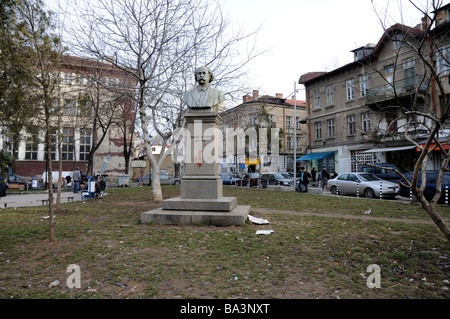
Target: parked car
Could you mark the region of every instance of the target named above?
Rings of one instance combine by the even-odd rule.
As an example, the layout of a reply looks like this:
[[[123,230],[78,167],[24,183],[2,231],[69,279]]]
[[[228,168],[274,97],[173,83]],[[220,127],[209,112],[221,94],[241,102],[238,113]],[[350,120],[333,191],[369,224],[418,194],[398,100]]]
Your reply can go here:
[[[399,184],[384,180],[371,173],[360,173],[345,173],[339,174],[336,178],[328,180],[328,188],[332,194],[349,195],[357,195],[358,191],[360,195],[369,198],[373,198],[380,197],[380,187],[381,189],[383,198],[393,198],[398,195],[399,189]]]
[[[7,184],[7,189],[24,189],[24,190],[28,189],[31,182],[27,181],[24,177],[14,174],[10,174],[8,175]]]
[[[222,179],[223,183],[223,185],[236,185],[237,182],[240,178],[239,174],[235,173],[221,173],[220,175]]]
[[[160,181],[161,185],[176,185],[181,183],[181,178],[173,178],[169,176],[166,174],[161,173],[160,176]],[[142,179],[143,184],[146,184],[150,186],[152,185],[152,176],[151,174],[147,174],[143,176]]]
[[[261,176],[261,181],[263,188],[266,188],[268,184],[269,185],[294,186],[293,185],[293,174],[292,176],[287,173],[281,173],[275,172],[277,173],[263,173]]]
[[[377,163],[373,165],[376,165],[380,167],[376,167],[368,165],[362,165],[360,169],[360,172],[371,173],[380,178],[384,180],[386,180],[397,183],[401,178],[401,176],[393,169],[396,169],[403,174],[407,172],[407,171],[402,168],[399,167],[394,164],[384,163]]]
[[[248,173],[242,175],[239,180],[236,181],[237,185],[240,186],[245,186],[249,185],[250,187],[254,186],[258,186],[259,180],[259,173]]]
[[[426,171],[426,185],[424,191],[424,195],[427,200],[431,201],[434,196],[436,192],[436,184],[439,172],[440,171]],[[450,192],[450,172],[445,172],[442,181],[441,190],[442,192],[440,197],[439,202],[443,202],[445,200],[446,190],[446,186]],[[406,181],[402,178],[399,183],[400,190],[398,195],[405,197],[410,197],[410,188],[403,185]],[[409,172],[404,175],[408,181],[412,181],[413,176],[414,172]],[[422,172],[419,172],[418,179],[418,185],[420,188],[422,180]],[[449,196],[450,199],[450,193]]]

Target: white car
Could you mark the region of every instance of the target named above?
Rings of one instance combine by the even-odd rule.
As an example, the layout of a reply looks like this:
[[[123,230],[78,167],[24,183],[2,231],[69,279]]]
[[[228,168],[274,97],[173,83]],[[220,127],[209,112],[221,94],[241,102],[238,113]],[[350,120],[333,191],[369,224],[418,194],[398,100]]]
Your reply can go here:
[[[399,190],[399,186],[398,184],[381,179],[371,173],[341,173],[336,178],[328,180],[328,184],[327,187],[332,194],[347,195],[357,195],[358,191],[360,196],[364,196],[367,198],[376,198],[380,197],[380,189],[382,198],[393,198],[398,195]]]

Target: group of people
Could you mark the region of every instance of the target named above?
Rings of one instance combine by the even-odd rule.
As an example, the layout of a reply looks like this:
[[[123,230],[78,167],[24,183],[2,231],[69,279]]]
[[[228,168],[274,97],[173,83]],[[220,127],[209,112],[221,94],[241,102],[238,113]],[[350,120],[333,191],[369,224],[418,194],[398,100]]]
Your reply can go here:
[[[89,190],[89,180],[85,177],[82,178],[82,173],[77,166],[75,170],[73,173],[73,193],[77,193],[81,190],[82,194],[84,192],[88,192]],[[95,190],[94,190],[96,197],[102,196],[102,195],[106,188],[106,182],[105,182],[103,177],[99,176],[98,178],[94,177],[92,177],[91,182],[95,182]]]
[[[299,176],[300,178],[298,188],[297,186],[297,191],[302,192],[307,192],[307,188],[310,181],[310,179],[314,182],[319,182],[322,189],[322,190],[326,189],[327,185],[329,179],[337,176],[337,175],[334,171],[332,177],[330,174],[327,170],[328,169],[324,166],[321,171],[317,174],[317,171],[314,167],[311,172],[306,171],[305,167],[301,167]]]

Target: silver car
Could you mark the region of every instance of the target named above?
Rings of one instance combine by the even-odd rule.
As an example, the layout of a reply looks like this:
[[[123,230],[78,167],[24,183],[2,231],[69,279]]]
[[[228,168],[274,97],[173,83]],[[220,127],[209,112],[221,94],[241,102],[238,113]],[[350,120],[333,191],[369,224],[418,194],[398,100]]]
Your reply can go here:
[[[179,178],[173,178],[169,176],[166,174],[160,173],[160,184],[163,185],[177,185],[181,183],[181,179]],[[144,185],[148,185],[151,186],[152,182],[152,175],[150,174],[146,174],[146,175],[142,177],[142,182]]]
[[[339,175],[335,178],[329,180],[327,186],[331,194],[348,195],[357,195],[364,196],[367,198],[376,198],[380,197],[380,189],[382,198],[393,198],[398,195],[399,190],[399,186],[398,184],[381,179],[371,173],[344,173]]]

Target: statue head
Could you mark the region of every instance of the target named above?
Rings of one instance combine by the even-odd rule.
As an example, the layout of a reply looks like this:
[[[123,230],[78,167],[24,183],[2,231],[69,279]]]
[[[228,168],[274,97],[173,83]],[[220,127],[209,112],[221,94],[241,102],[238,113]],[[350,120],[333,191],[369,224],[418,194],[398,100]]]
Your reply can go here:
[[[195,70],[195,81],[198,82],[203,78],[203,74],[207,76],[208,82],[209,83],[211,83],[214,79],[213,73],[212,72],[208,67],[204,66],[200,67]],[[204,79],[205,81],[206,79],[206,78]]]

